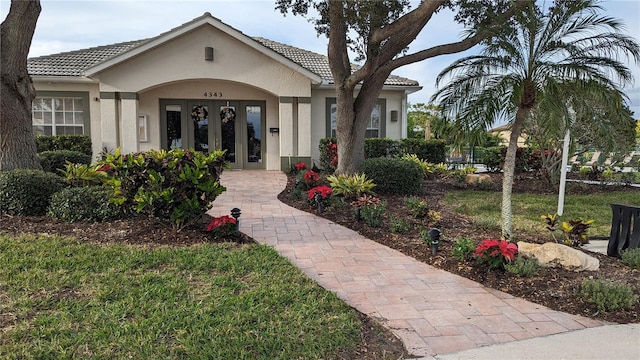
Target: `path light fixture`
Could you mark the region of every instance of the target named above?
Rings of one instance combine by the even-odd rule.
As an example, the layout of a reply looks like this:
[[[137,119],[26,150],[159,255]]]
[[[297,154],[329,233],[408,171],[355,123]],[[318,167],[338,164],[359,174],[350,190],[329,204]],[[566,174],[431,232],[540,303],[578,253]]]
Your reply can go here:
[[[322,203],[323,197],[320,193],[316,193],[314,196],[315,201],[316,201],[318,212],[318,214],[321,214],[323,211],[323,205]]]
[[[239,218],[241,214],[241,211],[238,207],[231,209],[231,215],[236,221],[236,232],[239,231]]]
[[[438,228],[432,228],[428,231],[428,235],[431,240],[431,252],[433,256],[437,255],[440,238],[441,232]]]

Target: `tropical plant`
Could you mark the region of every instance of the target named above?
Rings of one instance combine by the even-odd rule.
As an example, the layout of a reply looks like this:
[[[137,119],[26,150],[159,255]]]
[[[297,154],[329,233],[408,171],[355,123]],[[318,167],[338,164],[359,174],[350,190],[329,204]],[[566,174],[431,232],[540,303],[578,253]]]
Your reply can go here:
[[[466,128],[488,128],[498,119],[507,120],[512,128],[504,166],[502,208],[502,237],[509,239],[512,235],[512,219],[511,198],[518,138],[526,121],[530,120],[530,112],[537,107],[554,114],[555,124],[565,128],[571,125],[570,108],[583,108],[589,103],[609,104],[612,113],[617,115],[623,86],[633,81],[632,73],[619,59],[629,55],[636,61],[640,60],[639,44],[631,37],[620,33],[622,25],[618,20],[599,14],[602,9],[595,0],[555,1],[551,7],[543,10],[539,4],[513,16],[517,25],[510,31],[502,31],[486,42],[481,54],[459,59],[440,73],[437,78],[438,86],[447,78],[452,78],[450,82],[435,93],[433,98],[447,115],[463,123]]]
[[[105,183],[109,180],[107,172],[102,169],[106,169],[108,165],[97,166],[93,166],[85,164],[77,164],[67,161],[64,170],[59,170],[67,184],[74,186],[81,186],[100,185]]]
[[[575,246],[579,246],[588,242],[587,232],[594,220],[584,220],[580,218],[571,219],[566,222],[562,222],[561,227],[562,230],[565,235],[565,244]]]
[[[500,268],[504,268],[505,264],[514,260],[518,249],[516,244],[503,240],[486,239],[481,242],[475,250],[474,255],[479,263],[487,263],[490,269]]]
[[[345,175],[342,174],[338,175],[329,175],[326,179],[333,191],[333,195],[340,195],[347,199],[354,199],[366,194],[372,194],[372,189],[376,186],[371,179],[367,179],[366,174]]]

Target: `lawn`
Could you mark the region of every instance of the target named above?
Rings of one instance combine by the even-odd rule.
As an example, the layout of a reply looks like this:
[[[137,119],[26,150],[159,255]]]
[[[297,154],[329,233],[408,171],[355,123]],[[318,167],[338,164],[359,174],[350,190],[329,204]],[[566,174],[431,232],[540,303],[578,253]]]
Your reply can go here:
[[[588,232],[589,236],[609,237],[610,233],[612,216],[610,203],[619,203],[640,206],[640,197],[638,193],[626,191],[612,191],[578,195],[566,195],[564,207],[564,214],[559,218],[560,222],[578,218],[586,220],[593,219],[594,222]],[[499,192],[467,191],[450,191],[445,197],[445,202],[457,212],[471,216],[478,225],[499,228],[501,199],[502,194]],[[558,195],[528,194],[513,194],[512,198],[513,220],[514,228],[525,233],[532,233],[547,232],[545,222],[539,217],[544,214],[554,214],[557,210]]]
[[[217,359],[305,359],[334,358],[339,351],[351,349],[358,345],[360,323],[355,312],[331,292],[325,291],[272,249],[262,245],[204,244],[185,247],[150,247],[115,244],[94,244],[68,238],[40,236],[11,237],[0,234],[0,358],[19,359],[25,358],[60,359],[93,357],[106,359],[127,358],[137,359],[188,358]]]

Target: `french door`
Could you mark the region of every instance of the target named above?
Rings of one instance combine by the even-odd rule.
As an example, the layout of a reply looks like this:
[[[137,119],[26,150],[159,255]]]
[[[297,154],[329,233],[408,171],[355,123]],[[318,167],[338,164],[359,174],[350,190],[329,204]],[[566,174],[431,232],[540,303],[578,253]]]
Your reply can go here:
[[[221,149],[226,150],[225,156],[232,168],[241,169],[265,169],[264,161],[265,151],[264,141],[265,133],[265,101],[217,101],[181,100],[161,99],[160,103],[162,148],[168,149],[177,147],[182,148],[193,148],[199,151],[209,151],[215,149]]]

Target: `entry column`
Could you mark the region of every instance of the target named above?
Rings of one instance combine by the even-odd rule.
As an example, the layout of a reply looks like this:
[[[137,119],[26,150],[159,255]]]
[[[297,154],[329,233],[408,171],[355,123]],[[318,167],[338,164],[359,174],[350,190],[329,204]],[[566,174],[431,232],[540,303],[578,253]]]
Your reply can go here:
[[[121,110],[122,114],[121,119],[121,140],[122,138],[121,148],[123,153],[135,153],[139,151],[139,142],[138,135],[139,131],[138,124],[138,94],[131,92],[124,92],[120,94],[121,102]],[[143,125],[148,126],[148,123]]]

